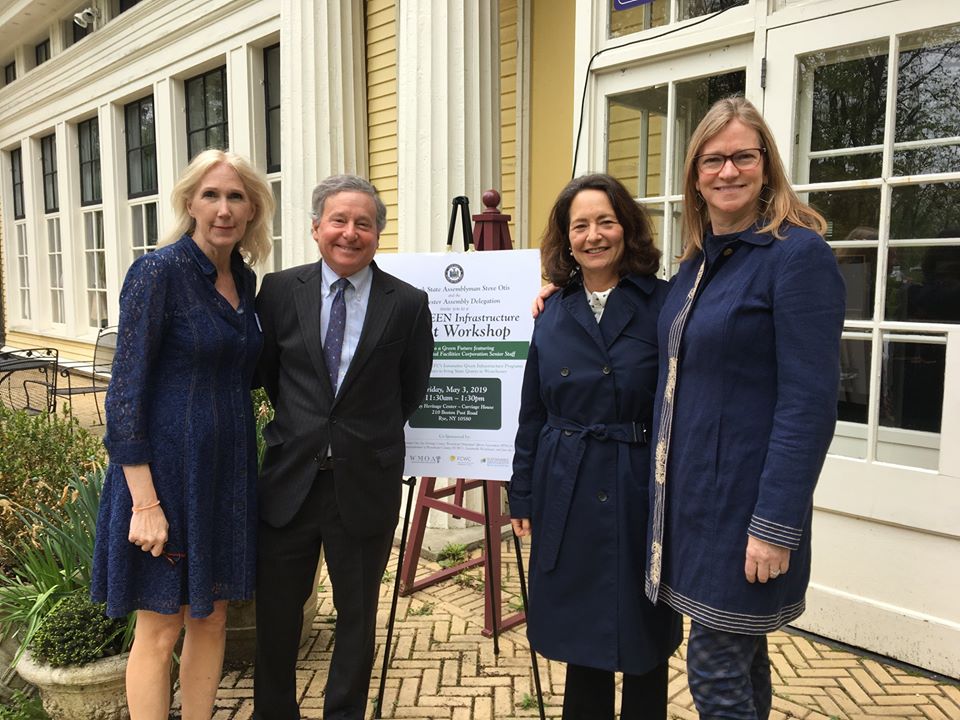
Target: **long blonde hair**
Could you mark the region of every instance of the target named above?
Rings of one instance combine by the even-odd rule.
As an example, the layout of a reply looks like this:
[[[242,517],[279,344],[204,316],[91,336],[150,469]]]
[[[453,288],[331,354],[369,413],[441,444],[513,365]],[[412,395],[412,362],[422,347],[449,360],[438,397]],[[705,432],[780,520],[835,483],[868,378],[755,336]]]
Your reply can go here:
[[[682,233],[684,248],[682,259],[686,260],[696,256],[702,248],[702,237],[709,222],[709,213],[696,188],[698,177],[695,160],[705,143],[722,131],[734,119],[758,132],[761,147],[765,149],[763,157],[765,182],[757,201],[757,215],[762,225],[759,231],[781,239],[780,228],[786,223],[811,229],[821,234],[825,232],[827,224],[822,215],[801,200],[792,189],[770,129],[755,106],[742,96],[732,96],[718,101],[710,108],[695,130],[689,142],[684,165],[684,187]]]
[[[196,155],[186,168],[172,191],[171,200],[176,216],[175,226],[163,240],[162,245],[174,242],[185,234],[192,234],[196,224],[186,208],[206,173],[219,164],[228,165],[236,171],[255,209],[253,219],[248,222],[244,235],[238,244],[238,249],[250,265],[254,265],[269,253],[271,248],[271,227],[275,206],[273,194],[264,176],[243,157],[234,153],[217,149],[207,149]]]

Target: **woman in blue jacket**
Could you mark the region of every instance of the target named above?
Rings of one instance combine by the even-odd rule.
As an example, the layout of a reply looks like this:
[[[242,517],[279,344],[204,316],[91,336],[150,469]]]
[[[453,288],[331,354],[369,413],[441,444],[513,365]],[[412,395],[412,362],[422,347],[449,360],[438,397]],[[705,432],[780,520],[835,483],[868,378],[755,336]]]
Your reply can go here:
[[[810,571],[810,534],[813,493],[835,425],[845,291],[835,258],[821,236],[827,224],[818,213],[801,202],[791,188],[770,131],[757,110],[741,96],[719,101],[710,109],[690,139],[684,172],[684,257],[659,317],[660,372],[654,426],[655,455],[645,593],[692,618],[687,655],[689,685],[701,718],[764,719],[772,702],[766,635],[801,615]]]
[[[562,290],[549,299],[535,326],[524,377],[513,477],[508,489],[514,530],[520,536],[532,535],[528,634],[533,648],[547,657],[568,663],[563,718],[596,720],[614,717],[614,671],[624,672],[621,718],[666,718],[667,660],[682,639],[679,618],[668,606],[655,607],[643,595],[643,569],[648,500],[649,438],[657,373],[656,319],[666,294],[667,284],[655,277],[661,255],[653,244],[649,219],[620,183],[606,175],[588,175],[574,180],[558,195],[541,248],[545,276]]]

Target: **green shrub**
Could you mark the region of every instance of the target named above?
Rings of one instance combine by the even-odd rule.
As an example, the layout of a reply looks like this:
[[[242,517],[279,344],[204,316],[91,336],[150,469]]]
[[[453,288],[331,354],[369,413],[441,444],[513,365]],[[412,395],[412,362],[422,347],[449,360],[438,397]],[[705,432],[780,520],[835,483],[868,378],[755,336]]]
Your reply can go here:
[[[39,696],[31,696],[21,690],[15,690],[7,705],[0,706],[0,720],[49,720],[48,716],[43,710]]]
[[[29,415],[22,411],[13,411],[0,404],[0,496],[5,497],[0,503],[0,540],[4,546],[10,544],[23,526],[13,510],[19,508],[33,510],[42,505],[57,507],[65,501],[65,481],[79,473],[88,472],[105,463],[106,456],[101,439],[80,426],[76,419],[63,415]],[[9,557],[0,549],[0,566],[9,565]]]
[[[440,566],[444,568],[449,568],[467,561],[467,547],[463,544],[449,543],[440,550],[437,556],[437,560]]]
[[[81,591],[61,599],[47,615],[34,636],[30,646],[32,653],[37,659],[54,667],[69,665],[82,665],[107,656],[120,654],[126,623],[125,619],[110,619],[105,614],[105,605],[92,603],[85,592]]]
[[[18,630],[21,646],[16,658],[29,645],[41,624],[56,605],[65,597],[76,594],[88,594],[90,589],[95,530],[104,475],[102,468],[86,476],[76,476],[67,481],[64,504],[57,506],[39,505],[36,510],[16,509],[12,511],[21,525],[12,542],[4,544],[10,563],[7,574],[0,573],[0,638]],[[123,648],[128,647],[132,639],[135,614],[131,613],[125,625]]]

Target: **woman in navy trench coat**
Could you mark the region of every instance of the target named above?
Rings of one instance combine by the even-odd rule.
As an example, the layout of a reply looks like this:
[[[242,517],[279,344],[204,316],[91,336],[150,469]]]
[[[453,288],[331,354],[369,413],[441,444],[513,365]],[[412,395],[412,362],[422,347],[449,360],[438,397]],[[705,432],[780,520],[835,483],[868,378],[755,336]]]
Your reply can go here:
[[[765,635],[801,615],[810,571],[810,536],[813,493],[835,425],[845,291],[834,256],[822,237],[825,220],[799,200],[791,189],[770,132],[757,110],[741,97],[720,100],[706,115],[691,138],[685,166],[684,229],[685,253],[659,320],[660,373],[655,418],[655,456],[646,591],[651,600],[663,602],[692,618],[687,655],[689,685],[701,718],[767,718],[772,701]]]
[[[667,660],[682,639],[679,617],[664,605],[656,609],[643,595],[643,569],[648,498],[649,438],[657,373],[656,319],[666,294],[666,284],[653,276],[659,265],[659,252],[652,243],[649,220],[621,184],[607,175],[592,175],[573,180],[557,198],[541,248],[546,276],[563,290],[548,300],[535,326],[525,372],[512,480],[509,486],[511,513],[517,535],[532,535],[528,632],[532,646],[544,656],[568,662],[563,718],[612,718],[614,714],[614,671],[624,672],[621,718],[666,718]]]

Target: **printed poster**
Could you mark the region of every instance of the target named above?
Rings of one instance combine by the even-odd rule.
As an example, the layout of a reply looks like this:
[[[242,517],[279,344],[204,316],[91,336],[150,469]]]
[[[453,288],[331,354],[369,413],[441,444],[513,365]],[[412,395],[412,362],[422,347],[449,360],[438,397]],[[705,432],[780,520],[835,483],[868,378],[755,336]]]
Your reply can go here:
[[[382,269],[429,293],[435,342],[434,359],[430,384],[424,401],[406,426],[406,475],[449,477],[506,481],[510,479],[523,373],[533,327],[530,306],[540,287],[540,257],[538,249],[455,253],[405,253],[377,256],[376,262]]]

